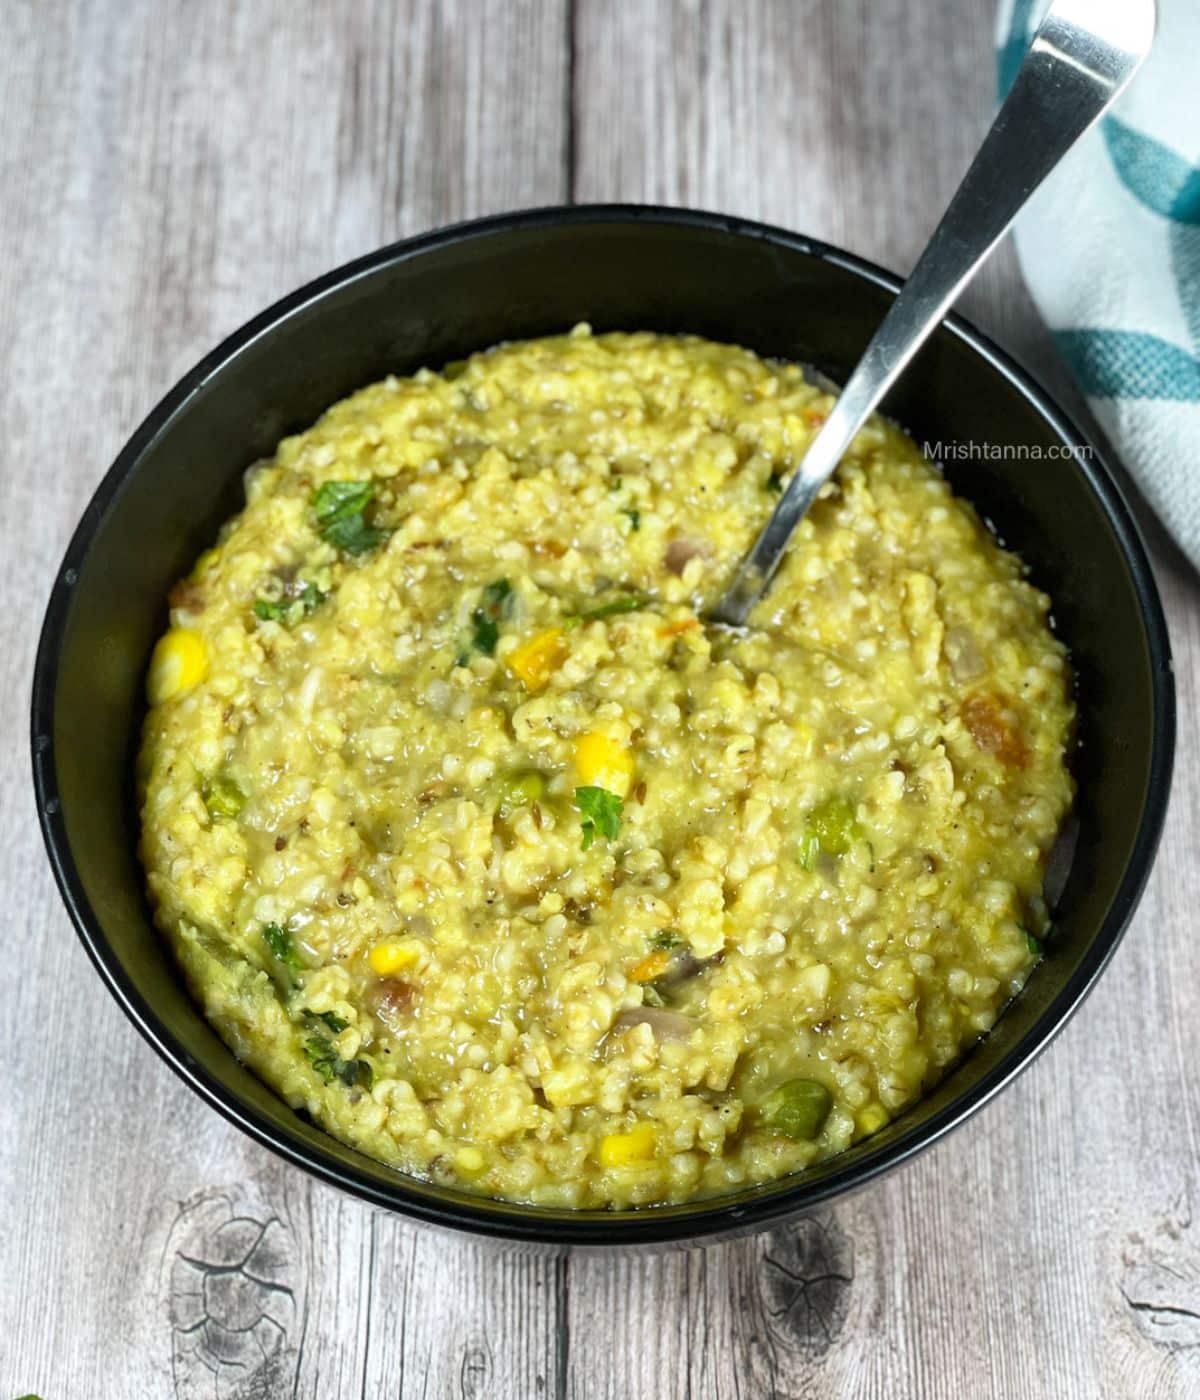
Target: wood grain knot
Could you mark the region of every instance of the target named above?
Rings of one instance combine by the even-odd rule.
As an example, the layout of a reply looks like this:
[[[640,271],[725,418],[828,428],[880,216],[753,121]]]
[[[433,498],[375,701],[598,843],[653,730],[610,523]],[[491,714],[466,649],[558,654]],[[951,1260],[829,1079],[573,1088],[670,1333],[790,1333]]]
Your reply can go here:
[[[300,1333],[299,1281],[292,1232],[277,1215],[238,1207],[224,1194],[206,1193],[183,1206],[169,1239],[168,1305],[172,1332],[172,1366],[176,1394],[191,1400],[261,1400],[292,1392],[298,1358],[294,1344]]]
[[[1173,1349],[1200,1346],[1200,1250],[1191,1233],[1192,1212],[1185,1195],[1161,1216],[1148,1233],[1132,1232],[1126,1236],[1122,1251],[1122,1275],[1118,1286],[1123,1303],[1139,1332],[1157,1345]]]
[[[769,1235],[763,1262],[763,1285],[768,1323],[775,1338],[785,1345],[819,1356],[829,1349],[843,1329],[849,1311],[851,1287],[855,1278],[854,1244],[833,1215],[809,1217]]]
[[[462,1356],[459,1375],[459,1390],[462,1400],[482,1400],[493,1393],[493,1359],[490,1346],[485,1339],[479,1339],[467,1345]]]

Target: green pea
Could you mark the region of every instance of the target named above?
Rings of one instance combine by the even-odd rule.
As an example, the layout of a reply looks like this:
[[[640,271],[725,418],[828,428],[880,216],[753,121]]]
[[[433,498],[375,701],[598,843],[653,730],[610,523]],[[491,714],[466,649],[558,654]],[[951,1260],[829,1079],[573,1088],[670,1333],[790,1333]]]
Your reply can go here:
[[[860,834],[855,818],[855,806],[844,797],[834,796],[824,800],[808,814],[807,832],[819,845],[822,850],[831,855],[845,855]]]
[[[236,818],[240,813],[246,801],[246,795],[235,780],[227,776],[216,775],[206,783],[202,792],[203,800],[212,820],[227,820]]]
[[[812,1079],[797,1078],[784,1083],[768,1094],[761,1104],[761,1112],[764,1120],[772,1129],[796,1141],[812,1141],[820,1134],[832,1107],[832,1098],[828,1089],[821,1083]]]
[[[502,780],[499,792],[498,810],[501,817],[506,818],[513,814],[519,808],[530,805],[543,797],[546,789],[546,781],[543,774],[535,770],[523,770],[512,773]]]

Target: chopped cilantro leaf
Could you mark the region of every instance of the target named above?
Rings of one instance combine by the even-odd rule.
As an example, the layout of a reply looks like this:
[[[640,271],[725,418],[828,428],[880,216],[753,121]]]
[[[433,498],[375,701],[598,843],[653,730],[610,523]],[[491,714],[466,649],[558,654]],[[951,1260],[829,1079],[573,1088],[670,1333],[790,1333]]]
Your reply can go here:
[[[286,967],[295,971],[303,971],[304,967],[290,934],[280,924],[269,923],[263,926],[262,936],[265,943],[274,958]]]
[[[633,532],[640,530],[640,522],[641,518],[639,510],[631,508],[625,509],[621,512],[629,518]]]
[[[285,614],[286,606],[282,601],[272,601],[261,598],[256,600],[253,606],[254,613],[260,620],[282,622]]]
[[[582,835],[581,850],[588,850],[598,835],[612,841],[618,836],[623,808],[623,799],[605,788],[594,786],[582,786],[575,789],[575,803],[581,814],[581,825]]]
[[[648,941],[653,949],[670,950],[681,946],[683,941],[680,935],[674,929],[662,929],[649,936]]]
[[[375,1080],[371,1064],[361,1059],[349,1061],[343,1059],[324,1035],[315,1033],[305,1040],[304,1049],[314,1070],[326,1084],[332,1083],[335,1079],[350,1087],[360,1085],[369,1089]]]
[[[783,489],[783,482],[782,475],[776,471],[772,471],[768,477],[766,483],[766,489],[775,494],[781,493]]]
[[[328,595],[310,581],[305,584],[298,597],[299,602],[304,616],[310,616]]]
[[[324,526],[356,514],[362,514],[373,499],[375,488],[374,481],[331,480],[324,483],[314,494],[313,506],[318,522]]]
[[[260,620],[277,622],[285,626],[292,626],[303,618],[311,615],[329,596],[313,583],[308,581],[297,595],[276,601],[260,598],[254,602],[253,611]]]
[[[335,1033],[339,1033],[347,1027],[349,1023],[332,1012],[319,1013],[306,1009],[303,1014],[306,1020],[315,1023],[322,1023]]]
[[[324,540],[343,552],[353,555],[365,553],[383,543],[390,532],[367,525],[365,513],[374,496],[375,483],[371,481],[330,481],[323,484],[314,495],[312,504],[319,531]]]
[[[472,612],[472,646],[486,655],[493,655],[499,636],[499,622],[511,609],[512,590],[508,579],[499,579],[489,584],[484,588],[479,606]]]
[[[472,638],[472,645],[479,651],[486,655],[493,655],[500,635],[497,623],[489,618],[477,609],[472,618],[473,627]]]
[[[1034,957],[1039,958],[1043,955],[1043,947],[1041,941],[1036,937],[1027,929],[1021,926],[1021,931],[1024,935],[1028,950]]]
[[[388,531],[367,525],[362,515],[354,515],[322,528],[321,532],[324,539],[342,552],[356,556],[370,551],[385,542],[389,535]]]
[[[504,578],[500,578],[487,585],[483,591],[482,607],[493,617],[500,617],[507,608],[512,591],[509,581]]]

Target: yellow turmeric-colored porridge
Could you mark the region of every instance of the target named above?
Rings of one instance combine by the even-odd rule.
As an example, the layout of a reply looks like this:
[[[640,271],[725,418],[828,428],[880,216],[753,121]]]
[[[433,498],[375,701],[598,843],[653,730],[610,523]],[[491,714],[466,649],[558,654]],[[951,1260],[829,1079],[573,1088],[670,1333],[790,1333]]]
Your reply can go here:
[[[438,372],[385,381],[351,396],[248,473],[246,506],[171,596],[171,626],[153,654],[141,768],[142,852],[157,917],[207,1015],[241,1060],[333,1134],[398,1169],[490,1195],[558,1207],[630,1206],[713,1195],[797,1171],[872,1133],[919,1097],[995,1019],[1029,974],[1049,925],[1042,889],[1045,859],[1073,796],[1066,759],[1073,716],[1065,651],[1047,626],[1048,602],[900,431],[877,419],[865,429],[799,531],[776,582],[741,634],[701,623],[831,404],[797,369],[698,338],[591,334],[584,327],[566,336],[504,346]]]

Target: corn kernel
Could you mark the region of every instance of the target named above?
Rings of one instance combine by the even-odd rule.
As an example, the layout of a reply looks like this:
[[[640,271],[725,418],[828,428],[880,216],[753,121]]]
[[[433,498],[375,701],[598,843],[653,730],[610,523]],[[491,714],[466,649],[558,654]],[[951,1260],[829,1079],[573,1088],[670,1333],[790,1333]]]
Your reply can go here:
[[[890,1121],[889,1116],[885,1109],[879,1103],[873,1103],[868,1105],[858,1113],[856,1121],[859,1129],[864,1135],[870,1135],[880,1130]]]
[[[668,952],[660,949],[651,952],[639,960],[628,973],[632,981],[642,983],[653,981],[667,971],[670,964],[670,956]]]
[[[160,638],[153,651],[146,681],[147,697],[150,705],[158,705],[187,691],[204,679],[208,668],[207,650],[203,638],[195,631],[185,628],[172,628]]]
[[[415,964],[420,956],[420,946],[413,940],[386,940],[373,946],[368,955],[368,961],[373,971],[380,976],[389,976]]]
[[[614,1168],[649,1160],[654,1156],[657,1140],[654,1127],[648,1123],[641,1123],[627,1133],[611,1134],[604,1137],[599,1144],[598,1156],[601,1167]]]
[[[563,628],[553,627],[530,638],[515,648],[505,659],[505,663],[512,674],[531,692],[539,691],[547,685],[551,676],[566,658],[568,651]]]
[[[454,1154],[454,1164],[459,1174],[468,1177],[475,1177],[484,1169],[486,1162],[484,1155],[479,1149],[473,1146],[462,1146]]]
[[[601,787],[622,797],[628,792],[634,768],[633,755],[629,748],[600,731],[592,731],[582,736],[577,745],[575,753],[575,764],[582,785]]]

